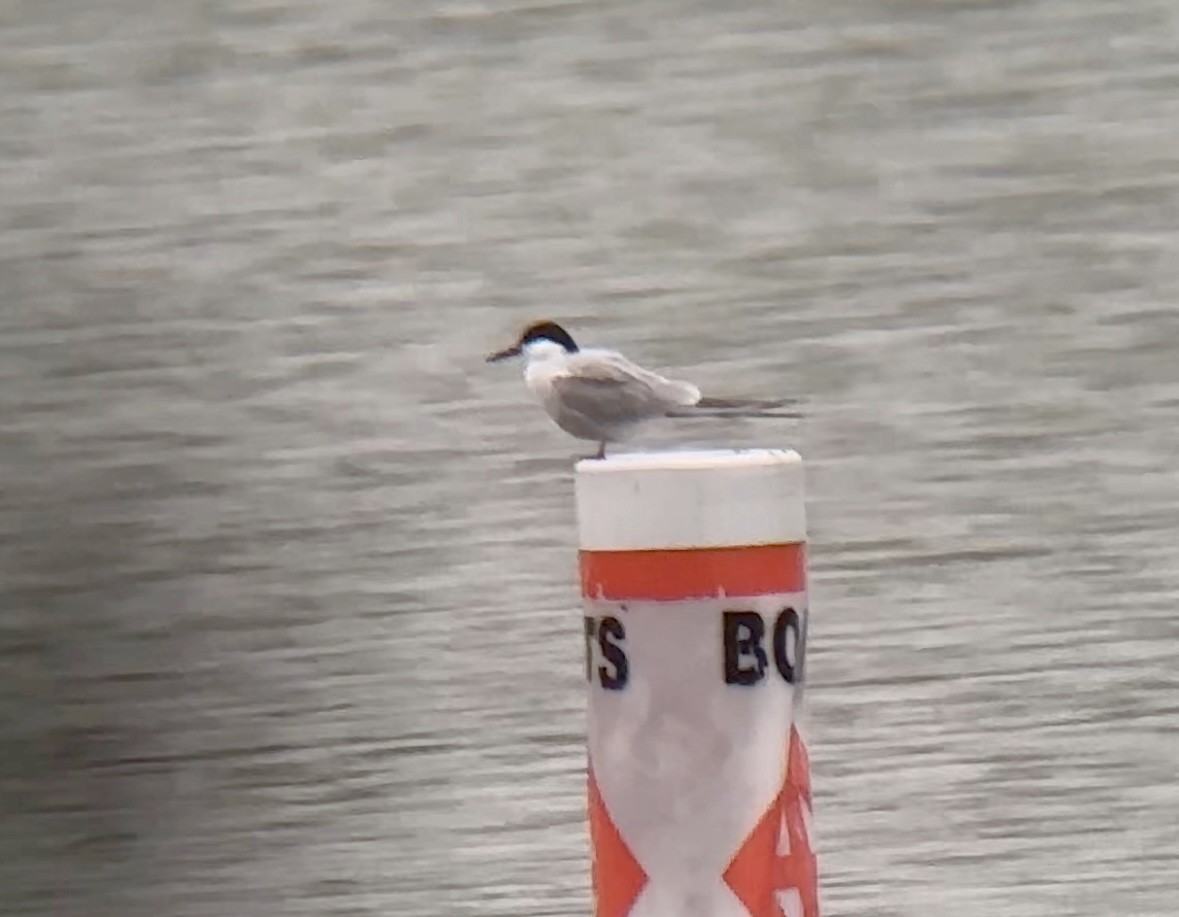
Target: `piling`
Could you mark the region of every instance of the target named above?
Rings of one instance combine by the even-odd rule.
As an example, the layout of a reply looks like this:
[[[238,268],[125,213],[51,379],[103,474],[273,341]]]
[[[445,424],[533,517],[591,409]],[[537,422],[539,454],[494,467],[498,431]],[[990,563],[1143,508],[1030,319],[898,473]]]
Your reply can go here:
[[[578,462],[575,481],[588,686],[588,802],[596,917],[819,917],[817,864],[811,841],[811,795],[808,758],[800,722],[809,613],[803,463],[797,452],[777,450],[629,454]]]

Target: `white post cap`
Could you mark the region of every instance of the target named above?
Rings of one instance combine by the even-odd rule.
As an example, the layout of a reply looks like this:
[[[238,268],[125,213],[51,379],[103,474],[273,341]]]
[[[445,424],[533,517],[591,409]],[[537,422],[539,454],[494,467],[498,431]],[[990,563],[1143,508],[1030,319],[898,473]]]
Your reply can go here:
[[[625,551],[733,547],[806,542],[803,467],[802,458],[792,450],[756,449],[623,454],[602,459],[585,459],[576,464],[575,492],[580,546],[583,551]]]

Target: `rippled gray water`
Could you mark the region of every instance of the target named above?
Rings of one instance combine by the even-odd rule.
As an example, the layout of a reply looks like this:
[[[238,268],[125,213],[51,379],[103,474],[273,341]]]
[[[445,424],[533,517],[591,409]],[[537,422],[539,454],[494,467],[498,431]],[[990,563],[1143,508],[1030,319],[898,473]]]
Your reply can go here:
[[[800,426],[699,426],[655,431],[638,445],[789,444],[808,459],[814,583],[809,705],[825,915],[871,917],[1173,916],[1179,885],[1179,556],[1179,257],[1179,8],[1169,0],[1029,0],[1025,2],[692,0],[418,2],[275,0],[9,0],[0,13],[0,905],[10,915],[512,915],[582,915],[588,910],[580,629],[571,498],[571,457],[586,451],[551,428],[513,373],[480,358],[541,314],[715,390],[801,393],[811,416]]]

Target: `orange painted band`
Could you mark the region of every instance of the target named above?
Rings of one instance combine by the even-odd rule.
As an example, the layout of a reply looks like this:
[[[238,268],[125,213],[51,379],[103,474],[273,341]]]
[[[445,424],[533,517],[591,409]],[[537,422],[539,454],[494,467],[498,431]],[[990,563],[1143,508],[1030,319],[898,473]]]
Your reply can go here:
[[[747,597],[767,594],[800,592],[806,589],[806,543],[791,543],[738,547],[633,551],[581,551],[580,556],[581,595],[589,599],[675,601],[724,595]]]

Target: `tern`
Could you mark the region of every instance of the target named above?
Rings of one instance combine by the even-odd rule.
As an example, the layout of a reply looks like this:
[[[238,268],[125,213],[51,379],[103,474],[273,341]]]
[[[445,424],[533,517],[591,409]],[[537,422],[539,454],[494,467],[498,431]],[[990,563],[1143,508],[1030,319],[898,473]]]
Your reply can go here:
[[[658,418],[703,416],[799,418],[800,414],[779,411],[792,400],[764,400],[708,398],[691,382],[670,379],[639,366],[614,350],[579,347],[570,334],[555,321],[545,320],[528,325],[513,345],[486,357],[488,363],[523,356],[525,383],[556,424],[573,437],[598,443],[597,459],[604,459],[606,444],[624,441],[641,423]]]

